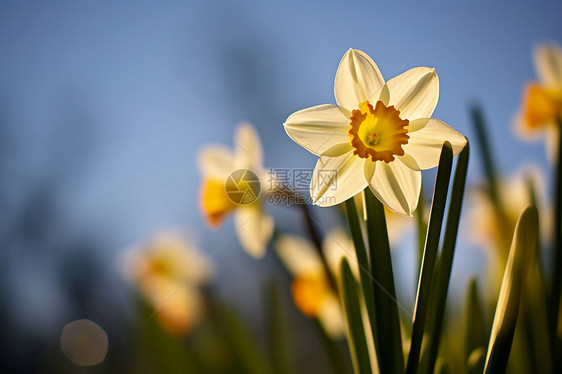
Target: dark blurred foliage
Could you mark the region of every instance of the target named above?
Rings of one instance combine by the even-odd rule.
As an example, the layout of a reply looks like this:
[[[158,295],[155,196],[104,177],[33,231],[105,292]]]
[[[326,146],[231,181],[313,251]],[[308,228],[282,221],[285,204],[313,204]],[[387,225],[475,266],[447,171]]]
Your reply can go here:
[[[116,301],[115,285],[117,280],[103,255],[103,245],[92,232],[80,232],[66,212],[68,202],[65,195],[80,187],[79,181],[85,174],[95,146],[95,123],[92,115],[84,106],[86,102],[78,95],[68,94],[61,100],[60,117],[44,138],[45,154],[41,155],[47,170],[34,170],[27,167],[22,157],[29,149],[25,135],[16,126],[18,113],[7,113],[5,106],[0,113],[0,227],[0,328],[2,335],[0,342],[0,372],[33,372],[38,370],[46,359],[47,349],[50,345],[58,346],[63,325],[75,319],[90,318],[98,322],[113,338],[118,337],[123,318],[123,304]],[[47,123],[35,123],[36,128],[49,127]]]

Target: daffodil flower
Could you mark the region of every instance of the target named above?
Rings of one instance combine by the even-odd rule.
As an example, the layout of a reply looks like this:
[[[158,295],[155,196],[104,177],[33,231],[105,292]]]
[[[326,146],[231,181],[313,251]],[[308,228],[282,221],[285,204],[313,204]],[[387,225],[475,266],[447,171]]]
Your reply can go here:
[[[164,331],[172,336],[179,337],[183,336],[190,331],[199,319],[202,313],[202,297],[199,288],[210,280],[212,273],[212,269],[210,265],[195,247],[187,242],[183,235],[179,233],[166,233],[157,236],[144,245],[126,251],[124,255],[124,270],[154,310],[156,319]]]
[[[522,211],[528,206],[532,204],[528,181],[532,181],[537,195],[540,215],[541,240],[547,244],[553,228],[551,206],[546,199],[546,179],[542,170],[536,165],[528,164],[521,167],[519,171],[510,177],[499,180],[499,188],[502,192],[499,197],[505,216],[506,222],[501,222],[490,198],[490,194],[481,188],[469,190],[470,207],[468,215],[470,238],[475,244],[484,249],[492,251],[503,251],[501,259],[505,261],[517,220]]]
[[[522,101],[521,111],[516,120],[518,130],[523,139],[530,139],[531,136],[539,132],[544,132],[546,136],[549,153],[553,154],[556,149],[558,139],[559,123],[562,119],[562,47],[552,44],[545,44],[538,46],[535,50],[534,57],[535,67],[539,78],[539,82],[532,82],[528,83],[524,91]]]
[[[198,162],[203,180],[200,199],[202,212],[206,217],[210,226],[215,227],[219,226],[227,215],[233,212],[237,235],[243,248],[253,257],[262,257],[273,234],[273,219],[265,213],[263,205],[263,194],[266,193],[265,172],[263,166],[263,153],[260,140],[254,128],[248,124],[242,124],[237,127],[235,135],[235,149],[231,150],[221,145],[211,145],[204,148],[200,153]],[[239,170],[248,170],[260,179],[254,183],[259,183],[262,194],[247,201],[237,201],[227,193],[227,189],[246,191],[251,192],[249,184],[254,182],[241,180],[234,186],[235,181],[229,177]]]
[[[321,259],[310,242],[295,235],[282,235],[275,243],[276,250],[280,258],[292,275],[293,279],[291,290],[296,307],[307,317],[318,319],[327,333],[334,339],[342,338],[345,333],[345,326],[343,314],[338,298],[330,283]]]
[[[465,137],[444,123],[431,117],[437,103],[439,91],[438,77],[433,69],[423,67],[413,68],[385,83],[377,66],[369,56],[362,51],[351,49],[342,58],[335,77],[335,96],[337,105],[321,105],[299,111],[291,115],[284,124],[286,132],[298,144],[319,157],[311,181],[310,192],[314,203],[320,206],[330,206],[341,203],[357,194],[368,186],[377,198],[394,212],[411,216],[417,205],[421,186],[421,170],[437,167],[442,146],[445,141],[450,142],[455,155],[461,151],[467,142]]]

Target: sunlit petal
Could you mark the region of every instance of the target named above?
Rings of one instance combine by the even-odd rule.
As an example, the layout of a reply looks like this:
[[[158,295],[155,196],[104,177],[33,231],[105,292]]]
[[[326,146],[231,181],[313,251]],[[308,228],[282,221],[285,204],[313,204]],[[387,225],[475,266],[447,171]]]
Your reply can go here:
[[[377,66],[371,58],[366,54],[359,50],[350,49],[343,57],[336,73],[334,90],[336,101],[339,105],[350,110],[354,109],[362,102],[369,100],[373,100],[373,97],[384,84],[384,80]]]
[[[271,217],[265,214],[261,207],[253,205],[251,206],[242,206],[237,209],[234,215],[235,221],[235,229],[242,246],[250,255],[256,258],[264,257],[267,245],[273,234],[274,225]]]
[[[534,56],[536,69],[542,83],[549,88],[554,89],[562,89],[562,49],[560,46],[553,44],[544,44],[538,46],[535,50]]]
[[[388,208],[397,213],[411,216],[417,206],[420,194],[421,186],[421,172],[410,168],[400,161],[400,159],[397,159],[390,163],[379,162],[375,170],[375,174],[369,185],[370,188],[378,199],[385,204]]]
[[[275,241],[275,247],[279,257],[294,277],[304,274],[322,274],[324,271],[321,259],[320,259],[316,250],[310,242],[300,237],[292,235],[284,235]]]
[[[311,181],[311,186],[310,190],[313,201],[316,205],[323,206],[332,206],[341,203],[359,193],[367,186],[367,182],[364,176],[364,160],[356,156],[351,151],[343,155],[336,157],[329,157],[321,156],[316,165]]]
[[[197,163],[201,173],[209,178],[217,180],[224,181],[233,170],[234,166],[233,157],[233,152],[228,147],[221,145],[208,145],[199,152]]]
[[[284,124],[285,129],[287,133],[295,142],[316,155],[320,155],[335,145],[349,143],[349,136],[346,134],[349,127],[349,113],[342,108],[334,105],[320,105],[299,111],[291,115]]]
[[[394,106],[400,113],[400,117],[403,119],[413,120],[419,118],[431,117],[432,114],[437,104],[439,95],[439,81],[434,69],[426,67],[418,67],[409,70],[389,80],[387,83],[390,93],[390,99],[389,104]]]
[[[237,126],[235,136],[235,167],[238,169],[244,168],[251,169],[259,169],[263,164],[263,152],[260,139],[255,129],[248,123],[242,123]]]
[[[431,118],[424,118],[411,121],[409,127],[409,134],[410,138],[407,144],[403,146],[405,153],[413,157],[421,170],[429,169],[437,166],[441,152],[444,141],[451,143],[453,150],[453,155],[456,156],[464,147],[467,143],[466,138],[461,134],[443,122],[439,120]],[[409,166],[407,161],[401,160]]]

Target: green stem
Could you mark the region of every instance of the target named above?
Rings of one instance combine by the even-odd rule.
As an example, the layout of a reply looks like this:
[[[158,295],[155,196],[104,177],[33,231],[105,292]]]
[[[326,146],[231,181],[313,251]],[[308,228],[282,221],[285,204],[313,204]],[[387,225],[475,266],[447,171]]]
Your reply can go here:
[[[452,187],[450,203],[441,254],[439,258],[436,271],[436,275],[431,294],[431,311],[430,327],[429,366],[427,372],[432,374],[437,357],[445,314],[446,301],[453,262],[462,206],[469,156],[469,146],[468,143],[459,156]]]
[[[550,338],[552,350],[553,364],[555,371],[561,369],[561,359],[557,353],[559,343],[557,337],[559,313],[560,300],[562,289],[562,118],[558,118],[558,136],[559,134],[557,161],[554,179],[555,183],[554,190],[555,210],[554,215],[555,230],[554,251],[553,272],[553,277],[551,293],[550,318]]]
[[[334,278],[334,276],[328,264],[322,248],[322,242],[314,223],[309,207],[305,204],[300,204],[301,211],[305,220],[305,222],[310,238],[312,241],[322,262],[326,275],[331,286],[333,290],[338,291],[337,283]]]
[[[382,203],[375,197],[368,187],[365,192],[367,212],[367,233],[369,244],[372,276],[377,285],[374,289],[374,294],[376,314],[376,330],[379,337],[379,343],[376,350],[380,369],[382,373],[404,373],[404,358],[402,350],[402,344],[400,324],[390,249],[384,209]]]
[[[417,273],[417,277],[419,280],[419,273],[421,269],[425,240],[425,236],[427,231],[427,223],[425,217],[425,203],[424,199],[423,188],[420,192],[420,197],[419,201],[418,206],[415,211],[417,228],[418,236],[418,252]]]
[[[349,343],[354,361],[357,374],[372,374],[371,365],[363,322],[361,314],[360,297],[356,281],[353,275],[347,259],[344,257],[341,262],[340,270],[342,275],[340,293],[342,297],[350,339]]]
[[[426,319],[427,316],[433,277],[444,213],[447,197],[449,181],[451,172],[453,155],[450,143],[445,142],[442,149],[437,174],[427,234],[417,295],[413,321],[413,327],[410,351],[406,369],[406,374],[413,374],[417,372]]]
[[[374,297],[373,282],[371,278],[369,261],[367,255],[367,251],[364,240],[358,213],[353,199],[349,199],[345,202],[346,214],[352,238],[356,252],[357,263],[359,268],[360,280],[361,285],[371,328],[371,332],[377,351],[379,346],[378,341],[378,336],[376,330],[376,317]]]

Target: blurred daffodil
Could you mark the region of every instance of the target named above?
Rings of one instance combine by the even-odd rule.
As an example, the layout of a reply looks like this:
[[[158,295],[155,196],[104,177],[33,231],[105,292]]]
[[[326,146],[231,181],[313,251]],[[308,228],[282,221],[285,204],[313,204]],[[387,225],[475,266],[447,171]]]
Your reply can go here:
[[[504,213],[504,217],[499,215],[496,208],[497,204],[491,201],[489,193],[482,189],[472,189],[469,194],[471,208],[468,213],[470,236],[476,245],[486,249],[504,251],[502,255],[506,256],[510,245],[514,229],[520,214],[526,207],[532,204],[529,183],[533,183],[541,214],[540,221],[541,237],[546,241],[552,228],[550,217],[549,205],[544,201],[546,184],[542,170],[538,167],[530,164],[522,167],[515,175],[500,181],[500,205]]]
[[[547,144],[551,152],[557,148],[559,124],[562,119],[562,49],[559,45],[551,44],[544,44],[537,47],[534,54],[534,61],[539,81],[534,81],[527,84],[523,93],[521,111],[517,118],[518,129],[521,134],[523,139],[529,139],[531,135],[541,132],[546,135]]]
[[[265,176],[263,165],[263,157],[262,146],[258,135],[252,126],[248,124],[241,124],[236,129],[234,151],[222,145],[208,145],[200,153],[198,163],[203,179],[200,198],[202,212],[212,227],[218,227],[227,215],[233,212],[237,235],[244,249],[253,257],[260,257],[264,255],[267,244],[273,235],[273,219],[265,213],[263,205],[263,191]]]
[[[145,245],[127,251],[125,255],[125,270],[128,276],[135,284],[141,293],[154,309],[156,319],[163,329],[171,336],[181,337],[190,331],[201,315],[202,299],[199,288],[210,279],[212,272],[210,265],[194,246],[190,243],[179,233],[166,233],[155,237]]]
[[[333,289],[319,254],[315,250],[311,243],[300,237],[292,235],[282,235],[275,243],[276,250],[280,258],[294,278],[291,289],[296,307],[307,317],[318,319],[328,334],[335,339],[343,337],[345,333],[345,326],[343,314],[336,291]]]
[[[319,157],[311,180],[310,191],[314,203],[320,206],[330,206],[341,203],[359,193],[368,186],[378,199],[394,212],[411,216],[418,203],[421,185],[421,170],[437,167],[442,146],[445,141],[451,142],[455,156],[461,151],[467,142],[465,137],[441,121],[430,118],[437,104],[439,92],[439,81],[434,69],[420,67],[409,70],[385,83],[377,66],[369,56],[362,51],[350,49],[343,57],[336,73],[334,90],[337,105],[321,105],[299,111],[291,115],[284,124],[287,134],[297,143]]]

